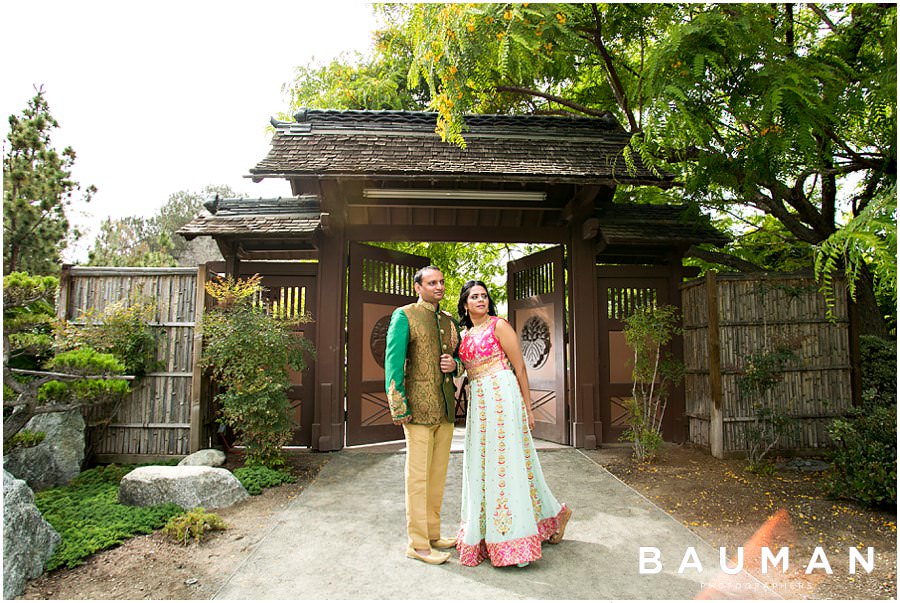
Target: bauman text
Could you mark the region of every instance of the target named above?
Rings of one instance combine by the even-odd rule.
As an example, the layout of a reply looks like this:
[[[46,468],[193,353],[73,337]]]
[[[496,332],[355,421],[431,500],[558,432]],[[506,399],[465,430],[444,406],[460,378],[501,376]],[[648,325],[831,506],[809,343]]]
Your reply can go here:
[[[782,547],[775,553],[768,547],[760,547],[759,561],[761,573],[767,574],[770,568],[774,570],[780,565],[780,571],[784,573],[788,572],[790,551],[788,547]],[[663,568],[660,549],[656,547],[639,547],[639,574],[656,574],[662,572]],[[868,546],[865,559],[856,547],[848,547],[849,574],[855,574],[857,563],[869,574],[874,569],[874,548]],[[738,547],[736,551],[736,561],[733,565],[728,562],[727,547],[719,547],[719,567],[725,574],[737,574],[743,570],[744,558],[744,547]],[[823,569],[828,575],[833,573],[831,566],[823,548],[817,546],[806,564],[805,574],[810,574],[817,569]],[[694,547],[687,547],[677,573],[682,574],[689,569],[694,569],[700,574],[703,570],[703,566]]]

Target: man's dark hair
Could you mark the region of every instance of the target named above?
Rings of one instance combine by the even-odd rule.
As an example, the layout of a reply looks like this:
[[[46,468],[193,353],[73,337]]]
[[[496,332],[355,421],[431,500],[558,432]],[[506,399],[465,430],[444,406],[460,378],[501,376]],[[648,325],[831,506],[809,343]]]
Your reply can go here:
[[[414,278],[414,282],[421,285],[424,272],[431,270],[434,270],[440,272],[439,268],[433,265],[429,265],[421,268],[415,273]]]

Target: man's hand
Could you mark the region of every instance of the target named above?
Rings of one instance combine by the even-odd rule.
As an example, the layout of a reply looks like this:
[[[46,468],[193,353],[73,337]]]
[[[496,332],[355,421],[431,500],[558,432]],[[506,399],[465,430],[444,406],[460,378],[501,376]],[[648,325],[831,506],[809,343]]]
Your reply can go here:
[[[440,358],[440,365],[442,373],[453,373],[456,371],[457,367],[456,361],[454,360],[452,355],[448,354],[443,354]]]
[[[392,420],[393,424],[399,426],[410,422],[411,418],[411,414],[407,416],[402,418],[398,420]]]

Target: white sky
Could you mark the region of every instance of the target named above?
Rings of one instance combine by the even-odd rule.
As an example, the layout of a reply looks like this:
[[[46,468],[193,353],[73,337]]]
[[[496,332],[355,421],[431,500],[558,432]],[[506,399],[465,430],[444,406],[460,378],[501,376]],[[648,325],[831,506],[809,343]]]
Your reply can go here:
[[[22,113],[36,86],[43,84],[51,113],[61,125],[50,137],[57,150],[71,145],[77,154],[72,177],[84,186],[93,184],[99,189],[90,204],[77,203],[69,212],[71,222],[87,233],[76,247],[67,251],[67,261],[84,261],[100,222],[107,217],[150,216],[177,190],[198,191],[207,184],[227,184],[239,194],[267,197],[291,195],[286,180],[265,180],[257,184],[243,177],[269,150],[269,118],[288,107],[281,85],[292,80],[295,67],[336,57],[340,52],[368,51],[376,24],[370,5],[357,2],[329,2],[161,0],[152,3],[80,1],[13,0],[0,8],[3,24],[0,53],[0,113],[4,142],[8,133],[8,115]]]

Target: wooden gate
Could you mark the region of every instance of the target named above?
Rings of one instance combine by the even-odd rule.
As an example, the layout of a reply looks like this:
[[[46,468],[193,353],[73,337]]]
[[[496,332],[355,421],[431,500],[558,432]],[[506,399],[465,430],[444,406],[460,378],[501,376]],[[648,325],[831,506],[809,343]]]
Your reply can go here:
[[[627,414],[625,401],[632,397],[633,350],[626,343],[624,333],[624,320],[637,308],[648,305],[654,306],[673,305],[680,307],[680,299],[673,298],[670,291],[670,274],[667,268],[639,266],[599,266],[598,271],[599,328],[600,386],[600,417],[603,427],[602,441],[615,443],[626,427]],[[673,388],[663,422],[663,436],[668,442],[681,436],[680,417],[683,413],[683,389]]]
[[[414,276],[418,269],[431,264],[428,258],[351,242],[349,255],[348,328],[347,403],[347,445],[358,445],[403,439],[402,427],[393,425],[386,396],[384,365],[386,337],[391,315],[395,308],[415,301]]]
[[[244,278],[257,274],[261,275],[264,291],[260,301],[266,303],[272,313],[280,317],[294,319],[307,314],[313,321],[300,324],[297,333],[315,342],[316,292],[317,263],[311,262],[240,262],[239,267],[240,276]],[[289,370],[290,384],[287,392],[293,411],[292,417],[293,427],[289,446],[310,446],[315,406],[315,359],[308,359],[307,369],[301,371]],[[206,421],[209,429],[216,421],[216,413],[213,398],[215,391],[209,391]],[[225,272],[225,262],[211,262],[206,265],[207,278]]]
[[[557,246],[508,263],[508,292],[510,321],[520,340],[527,370],[535,421],[534,435],[538,438],[564,444],[570,443],[566,408],[566,342],[564,264],[563,247]]]

